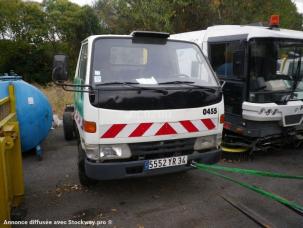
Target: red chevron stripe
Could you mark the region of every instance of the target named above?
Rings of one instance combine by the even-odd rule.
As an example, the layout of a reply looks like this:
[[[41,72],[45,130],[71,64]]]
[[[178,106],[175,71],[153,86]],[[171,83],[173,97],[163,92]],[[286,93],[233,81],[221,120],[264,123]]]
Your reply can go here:
[[[203,123],[208,129],[209,130],[211,130],[215,128],[215,126],[212,120],[210,119],[201,119],[201,120]]]
[[[128,125],[126,124],[113,124],[113,125],[109,127],[105,133],[100,137],[102,138],[115,138],[122,130],[126,131],[128,130],[124,128]],[[135,129],[131,132],[130,131],[128,137],[139,137],[143,136],[154,123],[141,123],[139,124],[135,124],[137,125]],[[161,127],[154,135],[155,136],[164,135],[177,134],[178,132],[171,126],[169,122],[165,122]],[[188,120],[179,121],[179,123],[183,126],[186,131],[190,133],[195,132],[199,132],[200,130],[194,125],[192,121]],[[216,124],[214,123],[212,119],[208,118],[209,119],[200,119],[200,120],[208,130],[211,130],[216,128]],[[80,116],[76,114],[75,118],[77,122],[81,122]]]
[[[153,123],[141,123],[129,136],[130,137],[139,137],[143,135],[150,127]]]
[[[165,123],[158,131],[155,135],[157,136],[160,135],[165,135],[174,134],[178,133],[168,124],[170,123]]]
[[[114,124],[100,137],[103,138],[113,138],[127,125],[125,124]]]
[[[181,125],[189,132],[196,132],[200,131],[195,127],[197,126],[194,126],[192,122],[188,120],[184,120],[186,121],[180,121]]]

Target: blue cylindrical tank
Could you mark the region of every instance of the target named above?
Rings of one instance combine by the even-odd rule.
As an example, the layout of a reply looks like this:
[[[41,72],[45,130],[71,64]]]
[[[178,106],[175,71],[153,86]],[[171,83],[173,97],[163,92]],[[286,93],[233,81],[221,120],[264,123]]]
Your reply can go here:
[[[25,152],[36,148],[47,136],[52,125],[52,111],[51,106],[46,96],[38,89],[22,80],[20,76],[0,76],[0,99],[8,96],[8,85],[13,83],[15,92],[17,117],[19,122],[20,130],[22,151]]]

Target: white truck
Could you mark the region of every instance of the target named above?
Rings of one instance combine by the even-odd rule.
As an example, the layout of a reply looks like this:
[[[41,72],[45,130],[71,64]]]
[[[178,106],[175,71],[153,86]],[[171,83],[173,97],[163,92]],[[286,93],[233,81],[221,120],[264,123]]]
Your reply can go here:
[[[270,22],[270,26],[234,25],[223,25],[210,27],[205,30],[176,34],[171,36],[176,39],[195,42],[202,48],[203,52],[208,58],[221,83],[224,83],[223,92],[225,99],[225,119],[222,148],[228,152],[241,152],[244,147],[251,151],[264,150],[289,144],[300,146],[303,141],[303,86],[302,82],[303,72],[302,58],[303,52],[303,32],[279,28],[279,19],[278,15],[273,15]]]
[[[156,32],[143,32],[137,31],[129,35],[99,35],[91,36],[83,41],[79,57],[73,85],[64,83],[67,78],[67,56],[58,54],[54,58],[53,78],[56,83],[64,87],[70,87],[75,93],[74,106],[67,108],[64,119],[65,125],[65,135],[67,139],[71,139],[74,133],[78,140],[78,146],[79,158],[78,162],[80,183],[84,185],[92,185],[98,180],[118,179],[168,173],[191,169],[191,161],[210,163],[216,163],[220,158],[220,147],[224,118],[224,103],[220,84],[198,45],[194,43],[169,39],[169,34]]]

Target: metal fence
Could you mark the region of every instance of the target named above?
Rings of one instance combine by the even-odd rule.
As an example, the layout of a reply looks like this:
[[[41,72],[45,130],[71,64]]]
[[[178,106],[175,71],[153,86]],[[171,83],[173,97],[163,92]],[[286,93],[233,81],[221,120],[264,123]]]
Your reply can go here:
[[[16,103],[14,93],[14,86],[9,84],[8,89],[8,96],[0,100],[0,227],[4,226],[4,220],[9,221],[11,218],[11,212],[12,208],[18,207],[21,203],[23,199],[24,193],[24,184],[22,166],[22,161],[20,139],[19,125],[17,120],[16,113]]]

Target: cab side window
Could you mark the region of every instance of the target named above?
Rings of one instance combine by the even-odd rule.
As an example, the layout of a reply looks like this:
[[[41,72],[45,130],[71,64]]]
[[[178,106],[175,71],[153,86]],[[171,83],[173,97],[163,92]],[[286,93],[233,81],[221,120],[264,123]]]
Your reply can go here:
[[[241,47],[240,41],[231,41],[233,42],[219,43],[211,44],[210,47],[210,54],[211,52],[210,59],[211,63],[214,70],[217,74],[218,76],[226,79],[231,78],[235,79],[243,77],[244,71],[244,58],[245,56],[244,51]]]
[[[83,44],[81,50],[80,58],[79,61],[78,76],[84,83],[85,79],[87,67],[87,64],[88,46],[87,44]]]

